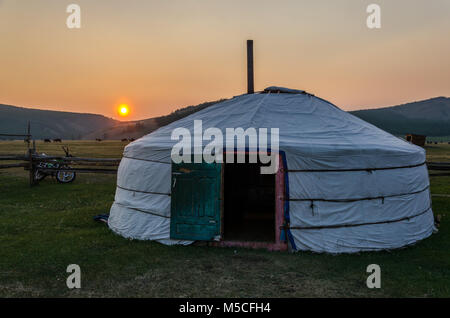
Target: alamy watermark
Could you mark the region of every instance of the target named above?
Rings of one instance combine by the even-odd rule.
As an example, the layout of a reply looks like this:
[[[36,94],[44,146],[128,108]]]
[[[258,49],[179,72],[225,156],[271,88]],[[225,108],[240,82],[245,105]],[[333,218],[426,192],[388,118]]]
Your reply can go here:
[[[369,13],[366,20],[366,24],[369,29],[381,29],[381,9],[380,5],[372,3],[366,7],[366,13]],[[66,20],[66,24],[67,28],[72,29],[77,29],[81,28],[81,9],[80,5],[76,4],[69,4],[66,8],[66,13],[70,13]]]
[[[381,27],[381,7],[377,4],[371,4],[367,6],[366,11],[368,13],[370,13],[366,20],[366,24],[369,29],[380,29]]]
[[[366,286],[371,289],[376,288],[381,288],[381,269],[379,265],[377,264],[371,264],[367,266],[366,271],[367,273],[371,273],[368,277],[366,281]]]
[[[67,277],[66,284],[69,289],[74,289],[74,288],[78,289],[81,288],[81,270],[79,265],[75,264],[71,264],[67,266],[66,272],[71,274]]]
[[[173,147],[171,153],[171,158],[174,163],[179,163],[183,162],[188,163],[200,163],[204,162],[209,163],[220,163],[224,162],[224,158],[223,154],[225,145],[225,154],[227,163],[234,163],[235,155],[237,158],[237,163],[245,163],[247,155],[250,163],[257,163],[259,157],[259,162],[269,166],[261,166],[261,174],[273,174],[278,171],[279,149],[279,128],[270,128],[270,146],[268,143],[268,128],[261,128],[257,129],[252,127],[244,129],[240,127],[236,128],[225,128],[225,137],[221,129],[214,127],[210,127],[203,131],[203,124],[201,120],[194,120],[193,138],[189,129],[185,128],[176,128],[172,131],[171,140],[179,140]],[[207,145],[203,147],[203,141],[210,141]],[[248,146],[246,146],[246,140],[248,140]]]
[[[380,5],[372,3],[374,4],[369,4],[366,8],[366,13],[370,14],[366,17],[366,24],[367,28],[372,29],[381,29],[381,9]],[[70,13],[66,20],[66,24],[67,28],[72,29],[81,29],[81,7],[77,4],[69,4],[66,8],[66,13]]]
[[[67,6],[66,11],[66,12],[71,14],[67,17],[66,22],[67,28],[72,29],[77,28],[81,28],[81,9],[79,5],[77,4],[71,4]]]

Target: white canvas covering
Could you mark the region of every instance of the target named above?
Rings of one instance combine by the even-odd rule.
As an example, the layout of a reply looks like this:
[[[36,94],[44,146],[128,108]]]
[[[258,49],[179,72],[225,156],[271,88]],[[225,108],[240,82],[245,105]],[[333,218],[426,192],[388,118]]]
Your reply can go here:
[[[290,220],[290,241],[293,249],[319,252],[344,253],[398,248],[418,241],[432,234],[434,223],[429,188],[429,181],[424,149],[406,142],[340,109],[326,101],[301,91],[272,87],[263,94],[242,95],[214,105],[168,125],[129,144],[126,148],[118,172],[116,196],[110,212],[109,225],[113,231],[125,237],[146,240],[157,240],[166,244],[188,244],[192,242],[170,240],[171,148],[177,141],[171,140],[172,130],[178,127],[188,128],[193,136],[194,119],[202,120],[203,128],[217,127],[225,134],[225,128],[279,128],[279,147],[285,158],[287,166],[288,194],[287,210]]]

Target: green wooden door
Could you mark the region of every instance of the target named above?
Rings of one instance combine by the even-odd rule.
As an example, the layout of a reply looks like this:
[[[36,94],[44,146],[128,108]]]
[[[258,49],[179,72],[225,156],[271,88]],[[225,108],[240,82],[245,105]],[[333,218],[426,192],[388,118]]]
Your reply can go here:
[[[201,163],[197,164],[191,163],[182,163],[178,164],[172,163],[172,170],[171,212],[170,237],[173,239],[198,240],[208,241],[220,239],[220,222],[221,218],[220,211],[221,204],[220,199],[221,173],[221,164],[213,163]]]

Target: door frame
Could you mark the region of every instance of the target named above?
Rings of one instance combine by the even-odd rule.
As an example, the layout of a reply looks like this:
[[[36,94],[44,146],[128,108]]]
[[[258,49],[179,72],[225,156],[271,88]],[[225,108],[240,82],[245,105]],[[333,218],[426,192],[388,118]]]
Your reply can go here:
[[[283,156],[285,156],[284,152],[279,152],[278,159],[278,170],[275,176],[275,218],[274,222],[275,226],[275,238],[274,242],[242,241],[224,240],[224,192],[224,170],[226,166],[225,162],[222,163],[221,176],[221,181],[220,198],[221,202],[220,209],[221,230],[220,237],[221,237],[220,241],[208,241],[211,246],[226,247],[263,248],[272,251],[284,251],[288,249],[288,245],[286,240],[282,238],[282,231],[285,221],[285,208],[286,192],[285,175],[287,172],[284,163]],[[234,154],[243,153],[247,154],[255,152],[243,151],[234,150]],[[227,152],[224,150],[223,155],[225,156]],[[287,236],[285,232],[283,236]]]

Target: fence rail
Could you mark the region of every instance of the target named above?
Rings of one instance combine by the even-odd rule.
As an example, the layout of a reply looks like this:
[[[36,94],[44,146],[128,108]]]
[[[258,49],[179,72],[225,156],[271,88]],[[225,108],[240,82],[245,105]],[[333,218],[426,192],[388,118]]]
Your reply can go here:
[[[117,173],[117,169],[102,169],[84,168],[39,168],[40,171],[46,172],[61,171],[68,172],[87,173],[100,173],[111,174],[115,174]]]
[[[29,155],[17,154],[0,154],[0,161],[24,161],[20,163],[12,163],[0,164],[0,169],[23,167],[24,169],[29,171],[30,175],[30,186],[34,185],[38,182],[35,178],[35,171],[37,170],[48,173],[59,171],[82,173],[92,173],[113,174],[117,174],[117,168],[121,160],[120,158],[94,158],[74,157],[52,156],[44,156],[38,154],[32,150],[29,150]],[[56,162],[63,167],[58,168],[48,167],[38,167],[42,163],[47,163],[49,162]],[[112,167],[110,168],[98,168],[100,167]],[[73,165],[78,167],[70,167]]]
[[[438,170],[443,171],[450,170],[450,163],[448,162],[427,162],[427,166],[429,170]]]
[[[52,173],[58,171],[63,171],[81,173],[100,173],[113,174],[117,173],[117,167],[122,159],[118,158],[90,158],[74,157],[70,156],[68,147],[63,147],[63,149],[66,153],[66,156],[45,156],[37,153],[36,148],[35,141],[32,139],[30,122],[28,122],[26,134],[20,134],[0,133],[0,137],[23,137],[25,142],[27,143],[27,150],[25,154],[0,154],[0,161],[12,161],[15,163],[8,163],[0,164],[0,169],[15,168],[22,167],[29,172],[30,185],[32,186],[38,183],[35,176],[37,170],[47,173]],[[59,168],[41,165],[43,163],[49,163],[47,162],[57,163]],[[23,161],[19,163],[13,161]],[[78,167],[70,167],[74,165]]]
[[[33,155],[33,159],[36,160],[43,162],[55,161],[56,160],[65,162],[69,163],[76,162],[82,162],[101,163],[112,163],[119,164],[121,160],[120,158],[93,158],[71,157],[51,156]]]
[[[29,157],[25,155],[0,155],[0,160],[4,161],[19,160],[25,160],[25,161],[29,160]]]
[[[436,173],[430,173],[430,176],[436,177],[443,176],[450,176],[450,162],[427,162],[427,164],[428,170],[432,171],[436,171]]]
[[[20,163],[14,163],[0,164],[0,169],[23,167],[26,170],[30,170],[30,185],[34,185],[37,182],[34,177],[36,169],[46,172],[63,171],[81,173],[92,173],[113,174],[117,174],[117,168],[121,160],[120,158],[98,158],[76,157],[52,156],[46,156],[40,155],[30,150],[28,155],[20,154],[4,154],[0,155],[0,161],[25,161]],[[426,162],[428,170],[438,172],[429,175],[431,176],[450,176],[450,162]],[[52,168],[48,167],[42,168],[37,166],[43,162],[57,162],[64,167],[60,168]],[[69,167],[69,165],[73,165],[78,167]],[[100,167],[112,167],[110,168],[98,168]]]

